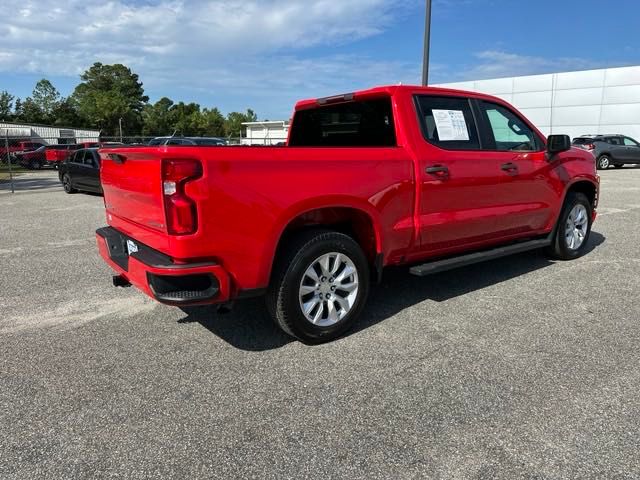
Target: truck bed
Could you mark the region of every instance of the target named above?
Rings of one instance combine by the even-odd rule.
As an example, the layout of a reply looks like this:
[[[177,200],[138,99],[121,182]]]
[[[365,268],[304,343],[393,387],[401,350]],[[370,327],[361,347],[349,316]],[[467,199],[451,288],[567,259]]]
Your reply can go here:
[[[227,146],[223,147],[162,146],[101,149],[101,174],[108,224],[129,236],[180,261],[209,258],[214,251],[229,264],[229,270],[235,273],[234,283],[241,289],[264,287],[268,280],[271,256],[264,253],[272,250],[290,219],[325,204],[363,209],[381,222],[390,237],[383,243],[389,247],[386,255],[408,247],[412,239],[411,220],[414,198],[413,170],[411,158],[402,148],[320,148]],[[202,177],[185,184],[186,193],[197,204],[198,230],[193,235],[175,236],[167,234],[162,187],[162,161],[170,159],[195,159],[202,165]]]

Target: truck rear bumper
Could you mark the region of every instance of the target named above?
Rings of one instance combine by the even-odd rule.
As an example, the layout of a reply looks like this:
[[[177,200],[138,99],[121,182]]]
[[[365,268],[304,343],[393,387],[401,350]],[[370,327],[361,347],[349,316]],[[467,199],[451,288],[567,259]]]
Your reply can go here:
[[[120,277],[120,283],[128,282],[158,301],[166,304],[179,306],[221,303],[230,300],[230,283],[228,273],[218,264],[214,262],[176,263],[170,257],[139,242],[109,226],[96,230],[96,238],[100,255]]]

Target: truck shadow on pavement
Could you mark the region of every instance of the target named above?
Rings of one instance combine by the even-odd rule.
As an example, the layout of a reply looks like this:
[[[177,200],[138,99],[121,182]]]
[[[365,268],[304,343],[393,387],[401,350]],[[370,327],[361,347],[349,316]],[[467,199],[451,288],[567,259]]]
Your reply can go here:
[[[391,317],[403,310],[426,300],[441,302],[481,289],[504,282],[522,275],[553,265],[554,261],[550,260],[540,251],[532,251],[436,274],[425,277],[416,277],[409,274],[407,267],[398,267],[385,269],[382,283],[372,287],[368,304],[360,319],[346,336],[351,336]],[[211,306],[182,308],[186,316],[177,322],[182,323],[199,323],[208,330],[236,348],[248,351],[261,351],[279,348],[295,340],[282,333],[274,324],[267,314],[262,298],[239,301],[230,313],[220,314]],[[587,254],[605,242],[605,237],[597,232],[591,232]]]

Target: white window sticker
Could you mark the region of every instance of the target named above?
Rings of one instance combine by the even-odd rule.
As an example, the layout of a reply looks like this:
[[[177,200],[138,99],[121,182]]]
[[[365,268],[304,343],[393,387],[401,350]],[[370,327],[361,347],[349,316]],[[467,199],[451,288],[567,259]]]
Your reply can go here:
[[[433,109],[433,113],[438,135],[439,141],[469,141],[469,136],[467,127],[463,112],[459,110],[447,110]]]

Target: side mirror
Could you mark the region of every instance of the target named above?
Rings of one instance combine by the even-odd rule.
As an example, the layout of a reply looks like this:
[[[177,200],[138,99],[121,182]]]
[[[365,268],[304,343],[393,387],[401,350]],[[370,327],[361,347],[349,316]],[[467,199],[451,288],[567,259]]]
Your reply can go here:
[[[549,135],[547,138],[547,153],[550,155],[554,155],[561,152],[569,150],[571,147],[571,141],[569,135]]]

